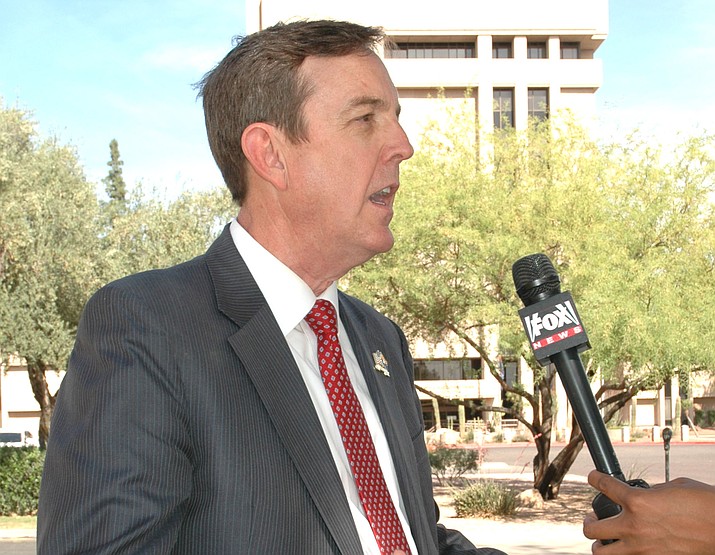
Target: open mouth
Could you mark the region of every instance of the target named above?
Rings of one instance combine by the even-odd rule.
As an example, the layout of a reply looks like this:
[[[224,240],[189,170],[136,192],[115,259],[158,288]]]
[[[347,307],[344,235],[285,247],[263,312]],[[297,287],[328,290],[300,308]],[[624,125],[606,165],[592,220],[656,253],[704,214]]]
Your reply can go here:
[[[382,206],[386,206],[387,204],[386,200],[392,191],[392,187],[386,187],[370,196],[369,198],[372,203],[377,204]]]

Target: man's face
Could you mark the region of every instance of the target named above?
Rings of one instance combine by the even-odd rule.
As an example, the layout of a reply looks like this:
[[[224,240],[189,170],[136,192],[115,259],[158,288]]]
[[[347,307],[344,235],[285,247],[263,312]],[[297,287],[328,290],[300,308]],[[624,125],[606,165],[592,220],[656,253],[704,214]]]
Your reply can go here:
[[[308,57],[301,67],[302,75],[312,87],[303,110],[307,140],[290,146],[287,151],[288,194],[284,209],[289,215],[298,236],[324,261],[328,261],[336,272],[344,272],[393,246],[393,237],[389,227],[393,214],[393,200],[399,184],[399,163],[413,155],[413,150],[398,120],[399,106],[396,91],[381,60],[373,52],[365,55],[351,55],[339,57]]]

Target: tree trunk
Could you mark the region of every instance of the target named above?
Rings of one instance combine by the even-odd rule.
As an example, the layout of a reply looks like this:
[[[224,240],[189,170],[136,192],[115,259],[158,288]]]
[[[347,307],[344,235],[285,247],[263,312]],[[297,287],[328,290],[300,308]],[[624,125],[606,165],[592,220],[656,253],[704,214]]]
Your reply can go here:
[[[432,397],[432,404],[434,417],[434,421],[435,429],[441,428],[441,419],[438,399],[436,397]]]
[[[534,487],[538,489],[544,499],[553,499],[557,498],[561,484],[566,474],[579,454],[583,446],[584,442],[578,424],[574,417],[571,437],[569,443],[565,446],[557,456],[548,466],[543,473],[540,481],[536,481]]]
[[[40,406],[41,413],[38,433],[40,448],[45,449],[49,438],[52,415],[54,409],[56,397],[50,393],[45,374],[48,368],[44,363],[28,363],[28,373],[33,393],[35,398]]]
[[[537,449],[537,453],[533,460],[534,476],[534,488],[539,489],[537,485],[543,482],[544,476],[548,469],[551,441],[551,436],[553,417],[553,407],[551,390],[553,379],[555,374],[551,368],[547,368],[544,377],[538,381],[539,396],[540,400],[538,407],[540,410],[540,415],[534,414],[535,427],[540,431],[534,437],[535,445]],[[546,499],[543,492],[542,495]]]

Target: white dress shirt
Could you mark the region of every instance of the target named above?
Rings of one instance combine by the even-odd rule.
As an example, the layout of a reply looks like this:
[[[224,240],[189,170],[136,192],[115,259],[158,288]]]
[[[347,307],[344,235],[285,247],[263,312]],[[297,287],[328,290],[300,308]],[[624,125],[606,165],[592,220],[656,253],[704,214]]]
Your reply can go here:
[[[363,548],[365,555],[380,555],[380,551],[369,523],[364,512],[335,419],[320,374],[317,356],[317,337],[304,319],[316,301],[314,293],[302,279],[264,248],[234,219],[231,223],[230,230],[234,243],[261,291],[289,345],[314,405],[341,480]],[[389,447],[376,410],[347,334],[339,317],[338,291],[335,282],[319,297],[332,302],[338,316],[338,334],[348,374],[364,412],[386,483],[413,554],[417,553],[405,512]]]

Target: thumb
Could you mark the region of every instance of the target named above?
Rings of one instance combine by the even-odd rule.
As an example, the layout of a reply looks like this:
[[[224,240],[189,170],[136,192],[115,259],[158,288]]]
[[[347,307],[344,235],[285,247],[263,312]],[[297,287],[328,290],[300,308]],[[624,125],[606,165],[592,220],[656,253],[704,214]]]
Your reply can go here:
[[[607,497],[618,504],[622,504],[621,502],[631,488],[629,485],[613,477],[595,470],[592,470],[588,476],[588,482],[595,488],[601,492]]]

